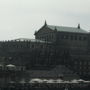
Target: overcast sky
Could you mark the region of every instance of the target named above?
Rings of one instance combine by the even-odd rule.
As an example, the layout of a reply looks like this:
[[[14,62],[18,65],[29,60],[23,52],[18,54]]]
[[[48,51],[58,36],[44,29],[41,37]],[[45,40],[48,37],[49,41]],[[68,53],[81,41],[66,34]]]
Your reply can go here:
[[[79,23],[81,24],[81,28],[88,30],[90,30],[90,0],[0,0],[0,40],[6,40],[18,38],[34,38],[34,34],[35,30],[37,30],[43,25],[45,20],[47,21],[47,24],[52,25],[68,26],[73,27],[77,27],[78,22]]]

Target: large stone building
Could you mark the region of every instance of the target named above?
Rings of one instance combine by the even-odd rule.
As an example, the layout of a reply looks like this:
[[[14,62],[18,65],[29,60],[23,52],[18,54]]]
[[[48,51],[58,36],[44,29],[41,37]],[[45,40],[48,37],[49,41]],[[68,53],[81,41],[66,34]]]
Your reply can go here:
[[[64,51],[66,52],[68,51],[73,54],[84,54],[88,53],[88,47],[87,49],[89,42],[89,35],[88,31],[86,31],[80,28],[80,25],[77,26],[79,27],[65,27],[61,26],[47,25],[45,22],[45,24],[39,31],[35,32],[35,35],[36,39],[47,41],[52,42],[59,46],[61,52],[61,47],[63,52]]]
[[[79,23],[77,27],[68,27],[60,26],[48,25],[45,21],[45,24],[37,31],[35,31],[35,38],[34,40],[22,38],[9,41],[1,41],[0,44],[0,55],[1,63],[8,64],[6,63],[18,65],[22,65],[26,66],[27,69],[37,69],[41,70],[42,69],[49,70],[58,66],[59,65],[64,65],[68,68],[72,70],[81,76],[86,78],[89,77],[90,77],[90,41],[90,34],[89,32],[85,30],[80,27],[80,25]]]
[[[44,26],[42,26],[39,30],[35,32],[35,35],[36,39],[43,40],[48,42],[52,42],[53,45],[56,52],[56,55],[60,56],[59,57],[58,59],[56,56],[57,64],[59,61],[59,65],[61,63],[72,69],[78,73],[80,75],[86,77],[90,76],[90,71],[89,73],[90,69],[90,34],[89,32],[85,30],[80,27],[80,25],[79,23],[77,27],[71,27],[59,26],[49,25],[45,22]]]

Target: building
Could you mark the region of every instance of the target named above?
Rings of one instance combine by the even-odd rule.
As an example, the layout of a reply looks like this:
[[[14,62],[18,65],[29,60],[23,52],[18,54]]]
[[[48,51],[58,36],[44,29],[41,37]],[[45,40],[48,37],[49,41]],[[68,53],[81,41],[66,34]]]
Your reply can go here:
[[[89,38],[89,32],[80,28],[80,24],[79,23],[78,27],[65,27],[61,26],[47,25],[46,21],[45,24],[41,29],[36,32],[35,31],[35,35],[36,39],[47,41],[52,42],[58,45],[60,49],[60,52],[62,47],[62,50],[66,52],[68,51],[73,54],[75,55],[78,54],[86,54],[88,52],[87,48],[89,43],[88,38],[89,40],[88,36]]]
[[[82,77],[86,78],[90,78],[90,42],[90,34],[89,32],[85,30],[80,27],[80,25],[79,23],[77,27],[70,27],[60,26],[48,25],[45,20],[45,24],[37,31],[35,31],[35,38],[34,40],[23,38],[21,38],[9,41],[1,41],[0,44],[0,54],[1,62],[5,64],[14,64],[18,66],[19,65],[23,66],[22,65],[26,66],[27,69],[42,70],[54,70],[51,68],[57,68],[55,67],[62,65],[66,65],[64,66],[72,70]]]
[[[87,77],[90,76],[90,72],[89,74],[90,68],[90,34],[89,32],[85,30],[80,27],[80,25],[79,23],[77,27],[71,27],[59,26],[49,25],[45,22],[47,21],[45,21],[44,27],[43,25],[38,31],[35,31],[35,38],[41,40],[52,42],[53,45],[55,49],[56,53],[56,56],[59,52],[59,58],[55,60],[60,60],[57,62],[59,62],[74,70],[75,71],[81,76]]]

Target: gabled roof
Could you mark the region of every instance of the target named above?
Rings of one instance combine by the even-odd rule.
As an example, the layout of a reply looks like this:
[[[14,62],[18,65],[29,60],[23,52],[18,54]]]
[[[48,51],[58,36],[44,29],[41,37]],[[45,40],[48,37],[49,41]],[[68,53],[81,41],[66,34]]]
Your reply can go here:
[[[52,30],[56,30],[62,32],[67,32],[80,33],[89,33],[89,32],[81,28],[75,27],[70,27],[60,26],[48,25],[46,26]]]

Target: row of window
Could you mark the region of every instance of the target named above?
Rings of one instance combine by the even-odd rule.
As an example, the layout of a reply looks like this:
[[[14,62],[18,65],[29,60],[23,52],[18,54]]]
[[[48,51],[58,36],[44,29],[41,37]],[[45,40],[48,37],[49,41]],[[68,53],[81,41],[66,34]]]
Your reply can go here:
[[[67,35],[63,35],[59,38],[63,39],[67,39],[76,40],[85,40],[88,39],[84,36],[77,36],[69,35],[71,36]]]
[[[11,48],[44,48],[46,46],[44,45],[33,45],[35,44],[30,45],[26,44],[27,45],[5,45],[4,48],[10,47]]]
[[[87,72],[78,72],[78,74],[83,75],[89,75],[89,73]]]
[[[46,40],[46,41],[54,39],[54,37],[52,33],[51,35],[39,36],[38,38],[42,40]]]
[[[62,35],[61,34],[60,39],[65,39],[78,40],[85,40],[88,39],[84,36],[79,36],[67,35]],[[53,35],[49,35],[47,36],[39,36],[38,38],[42,40],[50,40],[54,39]]]
[[[82,62],[75,62],[75,64],[84,65],[90,65],[90,62],[84,62],[80,61]]]

